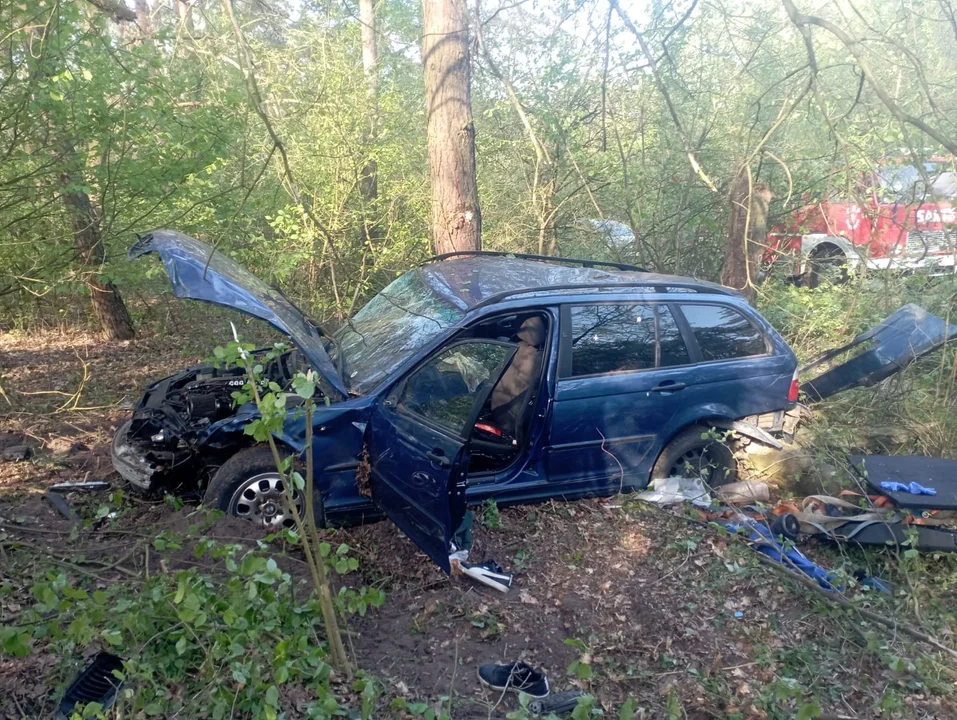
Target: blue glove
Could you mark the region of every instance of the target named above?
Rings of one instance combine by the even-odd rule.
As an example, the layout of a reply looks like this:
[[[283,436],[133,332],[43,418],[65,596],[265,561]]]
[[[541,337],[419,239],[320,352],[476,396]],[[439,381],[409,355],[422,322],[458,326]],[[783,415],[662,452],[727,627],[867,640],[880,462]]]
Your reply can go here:
[[[937,494],[937,489],[925,487],[914,481],[908,484],[894,481],[883,481],[879,486],[883,489],[892,492],[905,492],[917,495],[926,495],[933,496]]]

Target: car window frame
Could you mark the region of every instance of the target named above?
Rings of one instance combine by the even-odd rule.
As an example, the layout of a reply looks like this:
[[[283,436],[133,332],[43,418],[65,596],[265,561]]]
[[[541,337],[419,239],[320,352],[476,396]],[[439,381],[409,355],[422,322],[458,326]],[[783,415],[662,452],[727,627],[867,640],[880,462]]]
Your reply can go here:
[[[700,351],[683,314],[679,315],[676,310],[674,301],[653,300],[617,299],[565,303],[560,306],[560,330],[557,380],[561,381],[620,376],[630,374],[644,373],[691,367],[699,363],[695,357],[700,358]],[[686,347],[688,354],[689,362],[683,364],[660,366],[660,339],[656,339],[655,367],[576,375],[572,374],[573,369],[572,358],[572,308],[594,305],[644,305],[653,307],[656,327],[656,338],[658,338],[658,307],[663,305],[667,307],[673,318]]]
[[[383,402],[386,408],[424,425],[453,439],[468,442],[478,416],[494,387],[513,359],[517,350],[517,344],[494,339],[480,338],[454,338],[449,342],[438,347],[408,371],[396,384]],[[460,345],[479,343],[505,346],[511,351],[507,356],[495,369],[494,375],[496,379],[477,397],[478,402],[473,405],[463,427],[463,433],[457,433],[454,429],[436,422],[421,414],[402,407],[399,402],[409,381],[422,369],[436,358]]]
[[[772,356],[774,352],[774,345],[768,332],[746,312],[730,303],[718,301],[706,301],[694,299],[671,302],[675,306],[672,310],[680,327],[688,345],[689,352],[695,359],[692,364],[699,365],[708,365],[718,363],[727,363]],[[760,334],[765,346],[765,352],[757,354],[712,360],[705,359],[693,329],[682,309],[687,305],[713,305],[728,309],[739,314]]]

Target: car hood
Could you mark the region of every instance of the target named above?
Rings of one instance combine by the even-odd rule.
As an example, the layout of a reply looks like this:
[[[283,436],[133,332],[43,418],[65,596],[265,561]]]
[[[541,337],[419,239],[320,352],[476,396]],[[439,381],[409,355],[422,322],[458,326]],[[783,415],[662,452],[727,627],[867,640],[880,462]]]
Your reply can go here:
[[[200,300],[231,308],[265,321],[287,336],[303,353],[322,378],[323,391],[333,399],[341,399],[348,396],[348,392],[322,343],[323,333],[287,298],[234,261],[199,240],[173,230],[157,230],[138,239],[128,252],[131,259],[156,251],[160,255],[176,297]]]

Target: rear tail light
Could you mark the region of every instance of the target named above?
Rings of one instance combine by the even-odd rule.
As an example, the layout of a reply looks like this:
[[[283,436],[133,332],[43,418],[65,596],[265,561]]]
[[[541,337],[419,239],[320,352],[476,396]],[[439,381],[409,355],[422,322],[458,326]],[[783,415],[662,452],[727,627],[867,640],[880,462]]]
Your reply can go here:
[[[799,388],[798,373],[796,369],[793,375],[788,394],[788,402],[795,402],[798,400],[799,392]]]

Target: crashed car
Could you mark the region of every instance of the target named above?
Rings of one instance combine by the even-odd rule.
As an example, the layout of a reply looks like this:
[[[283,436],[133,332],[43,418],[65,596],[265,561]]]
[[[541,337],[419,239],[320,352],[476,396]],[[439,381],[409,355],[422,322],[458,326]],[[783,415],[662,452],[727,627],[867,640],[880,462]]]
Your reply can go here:
[[[183,234],[163,229],[138,240],[132,255],[159,254],[177,296],[228,306],[266,321],[289,338],[292,348],[265,366],[265,375],[285,387],[301,369],[312,368],[321,379],[314,419],[314,473],[325,524],[355,523],[385,514],[439,565],[449,572],[450,539],[467,505],[491,498],[502,505],[605,495],[645,488],[651,479],[691,473],[706,475],[714,485],[736,479],[734,453],[708,430],[728,427],[775,443],[765,430],[741,419],[779,415],[797,401],[797,358],[778,333],[735,291],[705,281],[650,273],[619,264],[478,252],[444,255],[397,278],[334,333],[327,333],[278,292],[217,251]],[[113,442],[113,466],[132,485],[145,491],[194,486],[213,507],[270,526],[289,525],[291,516],[271,454],[242,431],[257,414],[252,403],[234,408],[230,394],[245,381],[241,370],[200,365],[151,384]],[[289,454],[304,458],[304,414],[291,411],[278,440]]]

